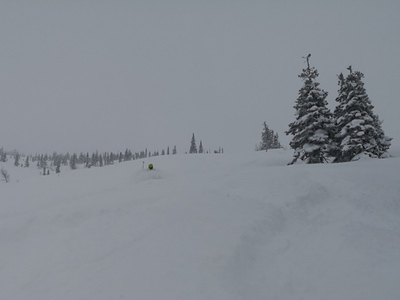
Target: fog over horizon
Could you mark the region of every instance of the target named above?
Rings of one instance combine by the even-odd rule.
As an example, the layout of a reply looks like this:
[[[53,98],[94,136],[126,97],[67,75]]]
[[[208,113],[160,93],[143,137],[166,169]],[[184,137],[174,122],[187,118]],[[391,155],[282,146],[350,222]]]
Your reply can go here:
[[[0,1],[0,36],[2,42],[0,60],[0,99],[1,107],[0,146],[7,150],[15,149],[26,154],[61,152],[123,151],[127,148],[135,152],[147,148],[151,151],[160,151],[176,145],[179,154],[188,152],[193,132],[198,143],[202,140],[205,150],[224,148],[225,153],[252,151],[261,138],[262,124],[265,120],[270,128],[279,133],[281,143],[287,146],[292,137],[284,134],[295,113],[293,107],[302,83],[298,76],[305,65],[303,57],[311,53],[311,63],[319,72],[320,87],[329,93],[327,100],[331,109],[336,106],[337,76],[350,65],[365,75],[364,84],[375,111],[383,122],[385,134],[394,138],[393,143],[400,145],[399,123],[400,67],[399,1],[337,1],[328,3],[317,1],[161,1],[39,1]]]

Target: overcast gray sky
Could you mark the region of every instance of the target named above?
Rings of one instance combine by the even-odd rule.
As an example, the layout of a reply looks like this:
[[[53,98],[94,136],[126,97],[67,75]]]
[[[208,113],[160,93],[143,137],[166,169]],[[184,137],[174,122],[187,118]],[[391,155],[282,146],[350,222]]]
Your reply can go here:
[[[287,145],[291,138],[283,134],[295,117],[293,106],[302,83],[297,76],[305,66],[302,56],[312,53],[311,62],[319,71],[321,87],[329,92],[328,98],[329,106],[334,109],[338,89],[336,76],[350,65],[365,74],[365,86],[377,113],[384,122],[383,127],[387,135],[399,139],[400,82],[400,1],[371,0],[299,1],[196,1],[152,0],[132,1],[44,1],[0,0],[0,146],[8,150],[15,149],[25,153],[48,152],[124,151],[126,147],[138,151],[146,147],[152,151],[176,145],[180,154],[188,150],[192,133],[209,149],[225,148],[225,152],[252,151],[260,140],[263,121],[279,133],[282,142]]]

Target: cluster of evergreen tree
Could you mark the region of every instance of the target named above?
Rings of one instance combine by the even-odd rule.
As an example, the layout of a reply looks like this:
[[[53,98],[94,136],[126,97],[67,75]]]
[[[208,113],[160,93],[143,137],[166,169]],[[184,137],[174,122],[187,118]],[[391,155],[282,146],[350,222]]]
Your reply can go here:
[[[102,154],[98,153],[98,150],[90,155],[87,152],[86,155],[81,152],[79,156],[75,153],[71,156],[67,153],[69,164],[71,169],[76,169],[77,165],[81,164],[88,168],[93,167],[101,167],[113,164],[117,161],[119,162],[135,160],[159,155],[159,151],[150,152],[147,148],[145,150],[138,152],[133,153],[131,150],[127,149],[123,152],[116,153],[110,152],[106,152]],[[169,146],[168,145],[166,153],[164,149],[162,151],[162,155],[165,155],[165,153],[170,154]],[[177,154],[176,146],[174,146],[172,154]]]
[[[199,150],[198,152],[197,147],[195,136],[193,132],[192,136],[191,143],[189,151],[190,154],[197,153],[203,153],[204,149],[203,148],[202,141],[200,141]]]
[[[62,154],[55,152],[51,155],[43,154],[27,155],[24,164],[20,163],[20,161],[22,156],[18,151],[14,150],[10,152],[4,151],[4,149],[0,147],[0,162],[6,162],[9,156],[14,158],[14,166],[28,167],[30,166],[30,162],[35,163],[41,174],[45,175],[49,175],[50,171],[60,173],[61,171],[61,166],[69,166],[72,170],[77,169],[78,165],[82,165],[87,168],[94,167],[101,167],[113,164],[116,162],[120,162],[146,158],[160,155],[158,151],[151,152],[147,149],[142,151],[133,153],[131,150],[127,149],[123,152],[116,153],[112,152],[106,152],[102,154],[97,151],[91,154],[81,152],[79,155],[75,153],[71,155],[70,153]],[[166,150],[164,148],[161,152],[161,155],[169,155],[170,153],[170,147],[168,146]],[[177,154],[177,149],[175,145],[172,151],[172,155]]]
[[[37,154],[33,156],[30,157],[32,163],[36,162],[36,165],[38,169],[42,170],[42,174],[44,175],[48,175],[50,174],[50,170],[57,172],[55,173],[60,173],[61,168],[61,164],[67,166],[70,159],[70,156],[68,152],[66,155],[54,152],[52,155],[44,154],[39,155]],[[29,156],[27,156],[25,162],[25,167],[29,167],[30,163],[29,162]]]
[[[197,148],[196,139],[194,134],[193,132],[192,137],[189,152],[189,154],[200,153],[209,153],[209,151],[207,151],[204,149],[202,141],[200,139],[199,148]],[[220,147],[219,150],[214,150],[214,153],[223,153],[223,148]]]
[[[339,91],[336,99],[337,105],[333,113],[328,109],[326,100],[328,93],[321,89],[317,80],[318,72],[314,67],[310,67],[309,59],[311,55],[306,58],[307,66],[299,76],[305,82],[299,91],[299,95],[295,103],[296,115],[296,120],[289,124],[289,130],[285,133],[293,135],[290,145],[294,152],[293,164],[299,158],[307,163],[340,162],[346,162],[357,159],[362,155],[379,158],[383,157],[390,146],[391,138],[385,136],[378,116],[373,113],[373,107],[364,87],[363,79],[364,75],[360,71],[353,72],[351,67],[347,68],[350,72],[346,78],[343,74],[339,74]]]
[[[263,124],[263,130],[261,136],[261,141],[259,145],[256,145],[256,151],[260,151],[263,150],[267,151],[269,149],[277,149],[282,147],[279,141],[279,136],[277,132],[276,134],[273,130],[269,129],[269,128],[265,121]]]

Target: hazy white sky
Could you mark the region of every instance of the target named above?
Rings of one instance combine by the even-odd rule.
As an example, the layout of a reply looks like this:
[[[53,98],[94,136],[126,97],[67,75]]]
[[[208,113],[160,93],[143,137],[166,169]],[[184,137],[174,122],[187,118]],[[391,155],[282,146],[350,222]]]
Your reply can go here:
[[[188,151],[192,134],[208,149],[224,148],[226,152],[253,151],[255,144],[259,142],[264,121],[280,134],[281,141],[287,145],[291,138],[283,135],[294,118],[293,106],[302,83],[297,76],[305,66],[302,56],[312,53],[311,62],[319,71],[321,87],[329,92],[328,99],[330,107],[334,108],[338,89],[336,76],[350,65],[365,74],[365,86],[377,113],[384,121],[383,128],[388,135],[399,139],[400,51],[400,1],[369,0],[301,1],[192,1],[188,0],[142,1],[56,1],[12,1],[0,0],[0,146],[8,150],[15,149],[25,153],[48,152],[124,151],[126,147],[138,151],[146,147],[152,151],[176,145],[179,153]]]

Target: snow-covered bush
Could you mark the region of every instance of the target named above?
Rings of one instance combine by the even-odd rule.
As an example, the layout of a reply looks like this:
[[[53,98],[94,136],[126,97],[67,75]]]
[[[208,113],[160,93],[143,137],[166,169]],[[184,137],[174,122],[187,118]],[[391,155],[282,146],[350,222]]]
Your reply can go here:
[[[1,168],[0,172],[1,176],[1,180],[7,183],[8,181],[9,183],[10,177],[10,176],[8,172],[8,171],[3,168]]]

